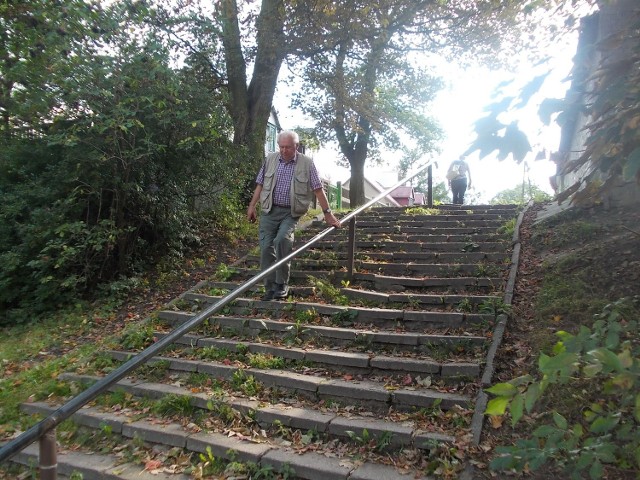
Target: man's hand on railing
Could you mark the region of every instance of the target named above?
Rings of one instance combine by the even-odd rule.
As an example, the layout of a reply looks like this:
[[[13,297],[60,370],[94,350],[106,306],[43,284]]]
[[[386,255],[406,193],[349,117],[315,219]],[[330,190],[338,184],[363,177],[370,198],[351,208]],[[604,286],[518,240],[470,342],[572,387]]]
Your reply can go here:
[[[336,228],[340,228],[341,226],[341,222],[334,216],[332,212],[328,212],[324,214],[325,223],[326,222],[328,226],[333,226]]]

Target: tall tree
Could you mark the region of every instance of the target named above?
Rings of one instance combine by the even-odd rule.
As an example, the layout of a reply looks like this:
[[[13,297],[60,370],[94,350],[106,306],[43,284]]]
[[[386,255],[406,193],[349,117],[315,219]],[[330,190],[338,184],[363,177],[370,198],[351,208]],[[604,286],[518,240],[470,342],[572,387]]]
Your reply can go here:
[[[378,0],[374,2],[361,2],[357,0],[336,1],[334,10],[326,11],[325,23],[330,26],[329,37],[334,46],[328,45],[326,50],[318,52],[305,65],[304,75],[309,82],[296,100],[316,121],[322,137],[337,139],[340,150],[351,168],[351,205],[364,204],[364,172],[366,159],[378,157],[382,148],[391,149],[394,156],[417,159],[435,148],[440,134],[435,122],[427,116],[427,106],[439,87],[438,80],[429,75],[426,66],[434,54],[459,60],[482,59],[488,63],[496,63],[516,47],[513,32],[521,27],[518,21],[537,6],[536,2],[509,2],[456,0],[445,2],[435,2],[431,0]]]
[[[234,143],[247,147],[251,163],[256,167],[263,161],[266,128],[281,68],[285,59],[290,56],[297,59],[306,57],[319,49],[326,48],[327,26],[322,23],[326,9],[331,9],[331,1],[323,0],[314,3],[300,2],[285,2],[281,0],[262,0],[259,11],[255,11],[252,4],[238,5],[237,0],[222,0],[217,4],[216,17],[220,24],[220,34],[224,48],[224,56],[229,97],[229,109],[234,125]]]
[[[255,24],[255,48],[243,47],[239,19],[239,12],[236,0],[221,0],[219,4],[218,14],[222,24],[221,30],[230,98],[229,108],[234,125],[234,143],[248,147],[254,165],[262,161],[263,156],[267,124],[278,77],[282,63],[288,51],[284,33],[285,17],[285,8],[283,0],[263,0]],[[251,80],[248,82],[247,65],[253,65]],[[246,58],[246,51],[256,52],[253,58]]]

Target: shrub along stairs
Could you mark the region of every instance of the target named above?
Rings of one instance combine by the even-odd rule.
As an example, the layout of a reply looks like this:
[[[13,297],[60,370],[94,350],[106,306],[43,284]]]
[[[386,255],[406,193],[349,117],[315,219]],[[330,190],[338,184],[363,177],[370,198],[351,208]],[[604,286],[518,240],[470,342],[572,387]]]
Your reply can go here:
[[[357,217],[354,261],[347,259],[349,226],[331,233],[292,262],[291,297],[284,301],[262,301],[259,285],[208,318],[200,328],[190,333],[89,406],[74,414],[74,425],[57,429],[59,442],[76,445],[73,450],[61,448],[58,457],[59,474],[82,473],[84,478],[273,478],[380,480],[429,476],[430,472],[460,469],[465,448],[479,435],[483,409],[482,378],[489,379],[496,332],[505,308],[505,286],[515,270],[512,264],[512,238],[517,212],[513,206],[448,206],[433,208],[373,208]],[[259,271],[257,255],[249,255],[236,265],[219,269],[215,278],[197,285],[144,325],[127,330],[114,350],[97,353],[94,361],[62,376],[68,394],[95,380]],[[55,395],[50,402],[25,403],[24,411],[42,415],[55,410]],[[316,221],[296,233],[298,246],[324,228],[324,222]],[[38,446],[32,446],[15,459],[27,463]]]

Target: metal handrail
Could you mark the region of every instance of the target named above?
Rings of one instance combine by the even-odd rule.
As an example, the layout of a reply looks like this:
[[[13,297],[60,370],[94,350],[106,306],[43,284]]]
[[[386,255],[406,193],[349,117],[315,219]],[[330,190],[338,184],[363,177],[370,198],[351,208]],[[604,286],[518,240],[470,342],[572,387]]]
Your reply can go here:
[[[48,416],[26,431],[0,448],[0,463],[6,460],[43,436],[126,375],[190,331],[198,326],[214,313],[230,303],[281,265],[289,261],[329,234],[337,227],[330,226],[315,236],[306,243],[267,269],[259,273],[219,300],[141,352],[70,400]],[[383,198],[395,189],[422,172],[431,166],[431,160],[413,173],[407,176],[368,202],[349,213],[341,219],[341,223],[345,223]]]

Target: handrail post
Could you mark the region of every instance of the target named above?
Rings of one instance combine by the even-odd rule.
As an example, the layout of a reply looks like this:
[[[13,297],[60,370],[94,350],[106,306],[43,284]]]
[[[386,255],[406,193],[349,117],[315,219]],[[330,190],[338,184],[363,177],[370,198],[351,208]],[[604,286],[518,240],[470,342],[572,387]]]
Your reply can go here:
[[[353,280],[354,270],[355,245],[356,229],[356,217],[354,216],[349,222],[348,242],[347,263],[347,272],[348,280],[351,281]]]
[[[428,186],[427,187],[427,205],[429,208],[433,207],[433,184],[432,169],[432,165],[429,165],[427,171],[428,172],[427,177]]]
[[[40,480],[57,480],[57,460],[56,429],[52,428],[41,437],[39,443],[39,462]]]

